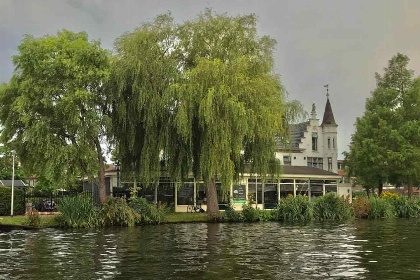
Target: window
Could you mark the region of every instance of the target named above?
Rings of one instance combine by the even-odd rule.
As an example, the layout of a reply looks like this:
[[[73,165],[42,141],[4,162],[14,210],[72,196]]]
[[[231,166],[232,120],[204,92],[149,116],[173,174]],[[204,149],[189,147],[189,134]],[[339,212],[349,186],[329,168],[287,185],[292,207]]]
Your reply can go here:
[[[291,164],[291,157],[289,156],[283,156],[283,165],[287,165],[290,166]]]
[[[311,197],[315,197],[322,196],[323,194],[323,186],[324,182],[321,180],[310,180],[310,185]]]
[[[332,139],[328,138],[328,147],[330,150],[331,146],[331,140]]]
[[[180,188],[177,192],[177,204],[180,205],[188,205],[193,203],[194,195],[194,183],[190,183],[184,183],[182,188]]]
[[[317,143],[318,137],[317,132],[313,132],[312,135],[312,150],[317,151]]]
[[[332,159],[330,156],[328,159],[328,171],[332,171]]]
[[[226,190],[227,189],[222,188],[222,186],[220,182],[216,182],[217,199],[219,204],[219,207],[224,204],[225,205],[229,204],[230,200],[230,191]]]
[[[274,182],[267,182],[264,186],[264,204],[268,204],[273,207],[278,202],[277,183],[273,181]]]
[[[335,150],[335,138],[333,138],[333,147]]]
[[[307,157],[307,166],[315,167],[318,168],[323,169],[323,158],[311,157]]]
[[[281,179],[280,184],[280,196],[281,198],[285,198],[290,195],[293,196],[294,196],[294,180],[292,179]]]
[[[262,181],[261,179],[255,180],[257,179],[248,179],[248,200],[253,202],[255,203],[262,204]]]

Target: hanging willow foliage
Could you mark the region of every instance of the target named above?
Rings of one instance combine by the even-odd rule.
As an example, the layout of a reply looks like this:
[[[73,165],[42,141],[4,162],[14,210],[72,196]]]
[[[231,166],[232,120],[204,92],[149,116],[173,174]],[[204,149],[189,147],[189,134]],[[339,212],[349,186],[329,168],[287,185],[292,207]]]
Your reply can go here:
[[[205,181],[207,189],[207,205],[210,212],[218,211],[217,201],[208,197],[216,193],[215,181],[219,179],[224,187],[228,188],[244,166],[244,162],[250,163],[251,171],[263,175],[280,173],[280,163],[275,157],[276,146],[275,137],[285,135],[286,107],[284,92],[278,76],[274,73],[273,52],[275,41],[266,36],[258,37],[256,29],[256,17],[252,15],[232,17],[213,14],[209,9],[194,20],[176,26],[171,15],[158,16],[156,20],[120,37],[116,42],[116,54],[112,62],[112,71],[110,88],[112,96],[114,129],[123,166],[127,170],[138,172],[141,180],[154,183],[158,178],[162,160],[174,180],[184,179],[192,170],[196,179]]]
[[[171,84],[178,75],[177,64],[173,51],[175,42],[175,37],[173,20],[169,15],[160,16],[152,23],[145,24],[133,32],[125,34],[116,40],[116,54],[111,62],[112,67],[111,80],[108,88],[112,106],[113,131],[118,143],[117,147],[119,156],[124,159],[122,163],[122,170],[131,171],[139,175],[141,180],[145,182],[154,181],[159,175],[159,160],[161,153],[167,141],[168,132],[168,121],[171,109],[165,105],[169,103],[164,98]]]

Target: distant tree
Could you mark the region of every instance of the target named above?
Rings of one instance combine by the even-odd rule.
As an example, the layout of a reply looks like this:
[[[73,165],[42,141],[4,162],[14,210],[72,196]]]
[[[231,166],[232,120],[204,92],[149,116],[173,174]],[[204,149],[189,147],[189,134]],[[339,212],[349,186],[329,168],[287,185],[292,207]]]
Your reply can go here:
[[[409,61],[407,56],[398,54],[390,60],[383,76],[376,74],[377,87],[373,92],[371,98],[367,99],[365,114],[356,120],[356,130],[352,137],[349,153],[346,160],[352,175],[357,177],[369,187],[377,186],[380,194],[385,182],[398,183],[406,183],[409,188],[409,195],[411,195],[413,182],[418,180],[420,171],[419,167],[420,157],[419,146],[420,120],[418,111],[420,98],[419,83],[416,79],[413,83],[413,71],[406,68]]]
[[[251,163],[251,171],[263,175],[280,173],[280,162],[275,158],[276,144],[274,135],[284,135],[287,109],[283,88],[278,76],[274,74],[273,52],[275,41],[266,36],[258,37],[256,29],[256,17],[252,15],[229,17],[225,15],[215,15],[208,9],[195,20],[177,26],[170,15],[158,16],[154,22],[145,24],[134,32],[123,35],[116,42],[116,54],[112,62],[112,74],[110,88],[113,98],[114,129],[124,170],[137,170],[142,180],[155,181],[159,175],[161,159],[165,162],[173,179],[184,179],[191,170],[197,180],[203,180],[206,186],[207,210],[210,216],[219,216],[216,186],[216,180],[220,180],[225,190],[229,187],[234,177],[240,173],[245,161]],[[298,104],[292,103],[289,112],[299,108]]]
[[[44,177],[55,185],[60,187],[70,182],[74,182],[76,175],[92,176],[98,174],[100,202],[106,199],[104,172],[104,154],[101,145],[105,138],[109,121],[107,114],[108,108],[102,87],[109,75],[109,56],[107,51],[101,49],[99,41],[89,41],[86,32],[76,33],[64,30],[55,35],[37,38],[27,35],[19,46],[19,54],[13,57],[15,68],[14,74],[7,86],[3,87],[0,93],[0,121],[3,128],[1,135],[2,142],[15,149],[22,163],[29,172]]]
[[[13,160],[12,151],[5,146],[0,144],[0,180],[11,180],[13,175]],[[26,178],[24,170],[20,164],[19,165],[19,160],[15,155],[15,180],[21,180]]]

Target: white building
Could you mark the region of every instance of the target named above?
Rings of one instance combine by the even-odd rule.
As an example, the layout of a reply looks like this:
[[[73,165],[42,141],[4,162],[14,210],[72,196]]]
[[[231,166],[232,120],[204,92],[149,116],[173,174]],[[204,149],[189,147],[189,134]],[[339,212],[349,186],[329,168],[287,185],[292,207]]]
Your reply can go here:
[[[321,125],[317,117],[315,104],[312,105],[312,110],[310,119],[306,122],[295,124],[290,126],[291,133],[290,140],[286,141],[279,141],[279,149],[276,154],[277,158],[282,161],[282,165],[299,166],[310,166],[319,168],[336,173],[337,173],[337,159],[338,155],[337,144],[337,125],[335,121],[331,105],[328,96]]]

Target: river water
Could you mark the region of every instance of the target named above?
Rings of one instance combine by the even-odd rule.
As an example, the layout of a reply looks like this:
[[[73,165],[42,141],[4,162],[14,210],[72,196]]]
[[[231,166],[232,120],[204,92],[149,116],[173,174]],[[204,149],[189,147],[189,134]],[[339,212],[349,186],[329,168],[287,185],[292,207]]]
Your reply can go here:
[[[95,230],[72,230],[44,229],[36,231],[15,230],[7,232],[0,232],[0,279],[177,279],[420,279],[420,219],[390,219],[375,221],[355,221],[343,224],[317,223],[306,225],[289,225],[272,222],[263,223],[217,224],[176,224]]]

